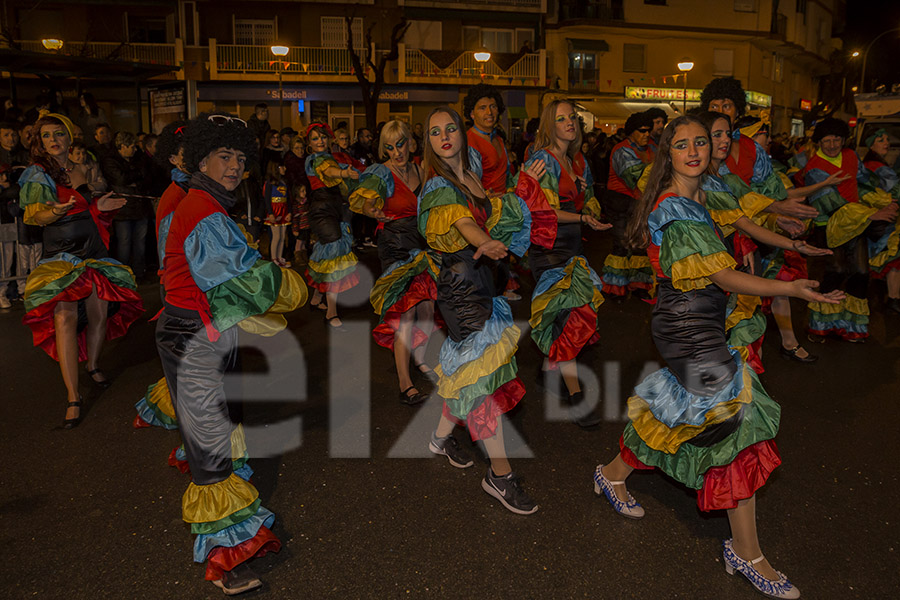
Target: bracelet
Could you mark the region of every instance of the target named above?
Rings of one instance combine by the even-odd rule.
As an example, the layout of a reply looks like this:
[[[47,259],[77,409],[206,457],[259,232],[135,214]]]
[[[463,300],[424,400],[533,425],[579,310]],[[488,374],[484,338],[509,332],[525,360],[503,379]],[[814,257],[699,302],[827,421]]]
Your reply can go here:
[[[580,214],[580,223],[583,224],[584,222],[584,216],[586,216],[582,214],[581,216]]]
[[[51,213],[56,216],[64,216],[60,213],[57,213],[55,210],[55,208],[51,207]]]
[[[806,244],[803,240],[795,240],[792,245],[792,249],[796,251],[798,250],[798,244],[801,246]]]

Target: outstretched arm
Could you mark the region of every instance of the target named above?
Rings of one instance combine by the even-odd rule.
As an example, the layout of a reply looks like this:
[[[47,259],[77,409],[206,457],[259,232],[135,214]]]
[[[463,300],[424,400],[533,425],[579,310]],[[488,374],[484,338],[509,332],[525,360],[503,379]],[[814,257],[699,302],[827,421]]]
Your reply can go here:
[[[822,302],[832,304],[838,304],[845,296],[844,292],[837,290],[824,294],[815,291],[820,284],[816,281],[802,279],[789,282],[785,281],[766,279],[731,269],[724,269],[709,276],[713,283],[726,291],[742,294],[764,296],[790,296],[813,302]]]
[[[803,254],[814,256],[820,256],[833,254],[831,250],[817,248],[807,244],[800,240],[793,240],[758,225],[743,215],[734,223],[734,227],[752,238],[767,245],[786,250],[794,250]]]

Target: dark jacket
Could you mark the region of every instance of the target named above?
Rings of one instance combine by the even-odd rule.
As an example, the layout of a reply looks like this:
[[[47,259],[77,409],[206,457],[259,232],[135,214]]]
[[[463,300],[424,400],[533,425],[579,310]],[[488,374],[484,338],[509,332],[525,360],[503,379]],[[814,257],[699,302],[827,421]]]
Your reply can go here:
[[[125,195],[145,195],[146,191],[142,188],[145,178],[139,159],[125,159],[118,152],[107,154],[101,162],[101,169],[109,185],[109,190]],[[114,218],[115,221],[128,220],[138,220],[152,217],[152,206],[149,199],[139,198],[127,198],[126,205],[119,209]]]

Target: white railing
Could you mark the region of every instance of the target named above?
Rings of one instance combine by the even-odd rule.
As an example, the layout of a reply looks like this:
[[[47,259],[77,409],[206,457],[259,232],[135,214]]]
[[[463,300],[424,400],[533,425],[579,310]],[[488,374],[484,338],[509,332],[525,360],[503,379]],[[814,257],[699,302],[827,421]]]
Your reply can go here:
[[[480,63],[474,59],[474,51],[467,51],[462,53],[446,68],[440,68],[421,51],[417,49],[407,49],[405,56],[406,75],[410,77],[480,77],[482,73],[486,75],[516,79],[532,79],[541,77],[540,60],[541,55],[537,53],[525,54],[508,69],[504,71],[490,60],[485,63]]]
[[[351,75],[353,70],[349,51],[344,48],[291,47],[285,57],[277,57],[273,55],[269,46],[225,45],[216,44],[215,49],[215,60],[218,73],[277,73],[280,67],[283,73],[328,74]]]
[[[182,66],[177,64],[175,44],[126,43],[108,42],[89,42],[67,41],[59,52],[45,49],[40,40],[24,40],[15,42],[20,45],[22,50],[102,59],[176,66]]]

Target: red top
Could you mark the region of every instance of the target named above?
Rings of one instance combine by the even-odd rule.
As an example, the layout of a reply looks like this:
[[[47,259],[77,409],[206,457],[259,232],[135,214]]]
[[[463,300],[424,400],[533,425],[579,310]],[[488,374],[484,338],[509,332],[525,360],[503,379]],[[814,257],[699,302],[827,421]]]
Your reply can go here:
[[[88,211],[98,230],[101,240],[106,248],[109,248],[110,237],[109,228],[112,222],[113,217],[118,210],[108,211],[100,211],[96,203],[85,198],[76,189],[58,184],[56,184],[56,192],[59,203],[65,204],[75,199],[75,205],[65,214],[74,215]]]
[[[558,182],[558,195],[560,203],[569,202],[574,202],[575,206],[575,212],[581,212],[584,207],[586,187],[579,192],[575,180],[553,154],[548,152],[560,165],[560,176]],[[576,177],[584,177],[586,165],[585,159],[582,153],[578,151],[573,160],[573,172]]]
[[[394,184],[394,194],[385,200],[383,211],[386,216],[396,219],[417,216],[417,210],[418,202],[417,197],[397,175],[397,174],[391,171]]]
[[[748,185],[750,186],[754,171],[757,155],[757,145],[752,139],[742,134],[737,142],[739,150],[737,162],[733,159],[730,153],[726,160],[726,165],[730,172],[737,175]]]
[[[505,146],[500,139],[499,150],[495,144],[477,132],[474,128],[469,128],[466,133],[469,146],[474,147],[482,156],[482,173],[481,182],[486,191],[490,194],[501,194],[506,192],[507,176],[509,169],[509,161]]]
[[[157,209],[156,216],[156,233],[158,238],[160,224],[163,219],[174,212],[176,207],[186,195],[187,192],[180,186],[174,182],[171,182],[164,192],[160,199]]]
[[[857,154],[851,149],[843,148],[841,158],[841,167],[835,165],[831,162],[819,156],[818,152],[808,161],[806,166],[803,170],[804,178],[806,173],[813,169],[818,169],[830,175],[840,172],[852,175],[852,176],[836,186],[837,192],[845,201],[853,203],[859,202],[858,185],[857,180],[855,176],[859,168],[859,159]]]

